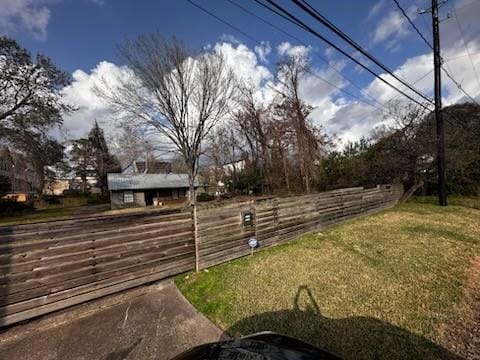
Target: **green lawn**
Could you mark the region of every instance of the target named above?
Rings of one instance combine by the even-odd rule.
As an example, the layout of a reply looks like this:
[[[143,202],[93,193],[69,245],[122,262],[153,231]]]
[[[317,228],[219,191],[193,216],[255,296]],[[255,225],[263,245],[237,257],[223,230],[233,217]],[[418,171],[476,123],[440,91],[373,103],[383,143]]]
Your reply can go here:
[[[243,335],[259,331],[270,330],[294,336],[333,352],[346,359],[362,359],[381,358],[386,359],[449,358],[453,355],[437,344],[442,344],[441,327],[457,317],[463,295],[463,288],[471,260],[480,254],[480,211],[458,206],[442,208],[429,204],[408,203],[380,213],[280,246],[197,273],[182,274],[176,278],[177,285],[193,305],[231,335]]]
[[[74,206],[72,207],[53,207],[41,209],[36,209],[19,215],[11,216],[4,217],[0,218],[0,226],[11,225],[25,224],[38,222],[47,221],[58,219],[67,219],[72,216],[75,212],[79,210],[82,206]]]

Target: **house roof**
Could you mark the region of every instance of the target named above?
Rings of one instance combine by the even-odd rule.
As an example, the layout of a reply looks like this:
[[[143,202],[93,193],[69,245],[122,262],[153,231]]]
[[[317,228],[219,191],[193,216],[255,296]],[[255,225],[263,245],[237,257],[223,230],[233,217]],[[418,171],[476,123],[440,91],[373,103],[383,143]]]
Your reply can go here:
[[[151,189],[168,188],[189,188],[188,174],[132,174],[110,173],[107,176],[108,187],[109,191],[124,190]],[[198,187],[198,180],[195,180],[195,186]]]

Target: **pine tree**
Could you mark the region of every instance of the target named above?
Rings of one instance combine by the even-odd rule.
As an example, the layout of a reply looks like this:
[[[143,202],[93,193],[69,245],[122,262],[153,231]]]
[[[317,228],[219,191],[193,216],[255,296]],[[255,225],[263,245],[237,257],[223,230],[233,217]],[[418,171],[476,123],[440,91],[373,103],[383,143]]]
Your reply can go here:
[[[107,173],[112,172],[120,172],[120,166],[118,161],[114,156],[110,154],[104,135],[103,129],[100,128],[96,120],[95,123],[88,136],[88,140],[90,153],[94,162],[93,166],[94,170],[94,175],[97,181],[97,185],[100,189],[102,194],[106,193],[107,189]]]
[[[88,177],[90,177],[94,174],[93,169],[93,163],[91,155],[90,146],[88,139],[82,138],[76,140],[72,142],[73,147],[70,153],[72,165],[72,169],[74,172],[75,176],[80,178],[81,182],[81,189],[83,194],[86,194],[88,190],[88,182],[87,184]]]

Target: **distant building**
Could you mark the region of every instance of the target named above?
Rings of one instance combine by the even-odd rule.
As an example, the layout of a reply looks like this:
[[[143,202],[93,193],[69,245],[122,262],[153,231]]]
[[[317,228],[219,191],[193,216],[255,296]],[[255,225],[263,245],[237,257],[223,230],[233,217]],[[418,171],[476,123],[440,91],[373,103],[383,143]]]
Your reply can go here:
[[[241,159],[231,162],[225,163],[219,166],[217,165],[211,165],[203,172],[204,178],[207,183],[208,191],[212,194],[216,196],[222,195],[228,192],[228,187],[227,185],[230,181],[232,177],[241,173],[245,170],[246,164],[246,160]]]
[[[21,154],[17,153],[13,150],[11,150],[6,146],[0,146],[0,176],[7,178],[10,185],[10,192],[13,194],[19,193],[26,194],[30,194],[37,193],[40,189],[40,180],[33,170],[29,166],[25,158]]]
[[[111,208],[115,209],[133,207],[154,206],[160,206],[165,202],[184,199],[188,196],[189,187],[188,174],[157,173],[156,174],[146,173],[110,173],[107,175],[108,187],[110,192]],[[198,189],[198,183],[194,186]]]
[[[53,179],[55,180],[46,183],[44,189],[43,188],[43,193],[47,195],[54,195],[59,196],[64,195],[64,192],[70,190],[70,180],[66,179]]]

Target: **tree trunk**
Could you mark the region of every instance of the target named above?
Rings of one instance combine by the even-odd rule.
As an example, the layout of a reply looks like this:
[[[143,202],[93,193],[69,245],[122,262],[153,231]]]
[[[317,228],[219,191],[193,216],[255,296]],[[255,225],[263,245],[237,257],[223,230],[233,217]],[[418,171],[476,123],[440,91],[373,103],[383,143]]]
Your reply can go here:
[[[416,180],[414,184],[405,192],[401,198],[400,197],[399,203],[405,203],[418,189],[424,185],[424,181],[422,180]]]
[[[81,179],[82,183],[82,194],[85,195],[86,193],[86,178],[83,178]]]
[[[288,193],[290,194],[291,193],[289,177],[288,171],[288,167],[287,160],[285,154],[286,153],[282,151],[281,154],[283,163],[283,167],[285,179],[286,184]],[[280,143],[279,144],[280,146]]]
[[[188,200],[190,206],[195,206],[196,202],[195,185],[195,165],[191,165],[189,168],[189,172],[188,176],[189,180],[189,196]]]

